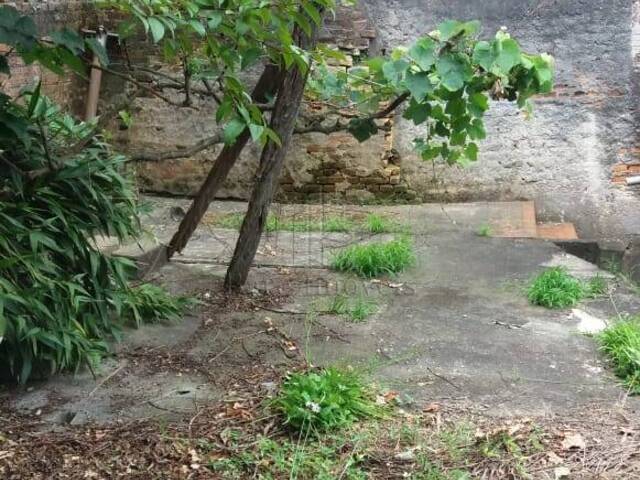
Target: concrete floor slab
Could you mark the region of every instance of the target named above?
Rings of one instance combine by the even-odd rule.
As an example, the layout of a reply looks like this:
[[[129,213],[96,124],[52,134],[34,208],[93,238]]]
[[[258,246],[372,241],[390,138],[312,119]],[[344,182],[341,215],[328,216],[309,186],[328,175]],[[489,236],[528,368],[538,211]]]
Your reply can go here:
[[[106,365],[96,381],[86,372],[78,376],[64,375],[33,385],[31,390],[11,390],[3,394],[15,408],[44,415],[52,421],[100,421],[154,415],[192,412],[198,401],[211,401],[224,396],[223,378],[243,378],[249,368],[287,369],[292,361],[289,341],[296,345],[292,354],[316,364],[352,364],[367,369],[381,382],[400,391],[407,402],[421,405],[440,400],[467,402],[496,415],[515,414],[544,415],[591,404],[614,403],[625,395],[598,352],[596,340],[580,333],[585,317],[606,319],[640,311],[640,298],[611,277],[612,294],[579,304],[582,317],[567,310],[549,310],[529,305],[523,289],[534,275],[548,266],[562,265],[583,278],[606,274],[595,266],[566,253],[551,242],[532,239],[484,238],[475,233],[478,227],[499,210],[489,204],[374,207],[348,207],[351,215],[373,210],[410,226],[417,258],[416,265],[397,277],[371,281],[334,273],[326,267],[332,251],[352,243],[388,239],[394,235],[373,236],[360,233],[275,232],[264,237],[244,295],[267,298],[287,287],[287,304],[267,310],[249,303],[249,308],[225,310],[207,309],[177,325],[146,327],[129,335],[124,345]],[[200,294],[218,291],[237,232],[202,225],[183,254],[153,277],[174,291]],[[365,322],[356,324],[322,311],[321,302],[336,294],[365,295],[378,304],[378,312]],[[177,226],[176,206],[186,207],[186,202],[158,199],[145,224],[157,238],[167,240]],[[150,357],[131,355],[138,348],[152,354],[156,348],[159,360],[178,353],[189,368],[180,368],[154,360],[155,369],[146,368]],[[340,207],[282,206],[283,212],[314,215],[329,207],[334,214]],[[225,213],[243,210],[243,204],[216,202],[211,211]],[[120,251],[134,253],[139,246],[130,246]],[[639,408],[634,398],[627,404]]]

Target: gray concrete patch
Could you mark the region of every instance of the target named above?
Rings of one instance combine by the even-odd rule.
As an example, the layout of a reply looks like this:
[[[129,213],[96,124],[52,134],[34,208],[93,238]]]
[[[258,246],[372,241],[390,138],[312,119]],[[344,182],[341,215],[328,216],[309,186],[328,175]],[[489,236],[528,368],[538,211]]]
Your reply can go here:
[[[570,309],[555,311],[529,305],[523,289],[536,273],[551,265],[563,265],[584,278],[607,274],[550,242],[522,239],[485,238],[475,235],[478,223],[496,214],[493,205],[477,204],[461,206],[366,207],[411,225],[418,263],[398,277],[370,281],[332,272],[325,266],[332,250],[346,244],[392,238],[354,234],[274,232],[263,239],[257,268],[253,268],[244,295],[268,296],[287,287],[289,302],[275,309],[252,308],[235,311],[205,310],[175,325],[151,325],[130,333],[114,358],[105,363],[96,380],[88,373],[60,376],[3,394],[13,408],[59,423],[101,422],[153,416],[192,415],[200,404],[222,400],[226,391],[225,380],[239,381],[253,368],[284,370],[305,359],[314,364],[357,365],[372,373],[380,382],[401,392],[405,401],[418,406],[435,401],[465,402],[495,415],[545,415],[596,403],[613,404],[625,395],[598,352],[594,339],[579,333],[587,316],[606,321],[618,315],[638,313],[640,298],[611,277],[611,295],[583,302],[577,307],[583,314],[575,316]],[[203,298],[218,291],[236,232],[202,226],[184,254],[153,276],[176,293],[197,293]],[[378,303],[378,312],[361,324],[323,312],[321,299],[329,299],[338,292],[352,297],[364,295]],[[167,216],[171,202],[160,201],[146,223],[158,237],[170,235],[177,222]],[[149,369],[148,358],[127,354],[138,349],[157,354],[159,361],[175,352],[189,361],[186,369],[159,362]],[[239,204],[215,204],[212,208],[230,211],[243,207]],[[295,351],[288,351],[288,340],[295,341]],[[628,405],[638,409],[638,402],[630,399]]]

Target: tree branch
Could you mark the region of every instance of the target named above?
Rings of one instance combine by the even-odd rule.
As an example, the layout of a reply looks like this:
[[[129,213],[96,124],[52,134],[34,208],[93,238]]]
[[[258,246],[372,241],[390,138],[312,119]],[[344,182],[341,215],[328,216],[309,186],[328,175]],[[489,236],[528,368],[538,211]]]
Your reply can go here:
[[[135,85],[139,88],[153,95],[171,105],[179,107],[185,107],[184,103],[174,101],[158,92],[153,88],[137,80],[131,76],[127,74],[122,73],[100,66],[95,66],[95,65],[91,68],[96,68],[100,70],[115,76],[123,79]],[[193,108],[197,110],[196,107],[191,106],[187,108]]]
[[[184,158],[190,157],[208,148],[217,144],[222,143],[223,139],[221,133],[216,133],[197,142],[192,146],[171,151],[159,152],[144,152],[131,155],[129,161],[147,162],[150,161],[159,161]]]

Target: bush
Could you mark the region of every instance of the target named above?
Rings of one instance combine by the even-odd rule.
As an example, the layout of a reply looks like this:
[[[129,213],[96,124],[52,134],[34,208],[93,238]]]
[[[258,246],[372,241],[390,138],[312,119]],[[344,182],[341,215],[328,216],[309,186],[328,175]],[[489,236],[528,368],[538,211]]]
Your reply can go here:
[[[599,336],[599,340],[601,344],[601,349],[610,359],[614,367],[616,375],[622,379],[626,388],[628,388],[631,393],[640,394],[640,317],[635,317],[617,323],[604,330]]]
[[[112,153],[109,147],[94,135],[95,126],[76,122],[45,97],[40,97],[37,90],[26,98],[26,106],[19,105],[0,94],[0,113],[22,128],[17,135],[0,135],[0,230],[0,330],[4,338],[0,344],[0,363],[8,369],[8,375],[24,382],[34,373],[47,374],[67,369],[76,369],[84,363],[92,365],[108,350],[107,340],[119,332],[127,319],[120,315],[136,310],[135,321],[139,321],[148,313],[163,315],[166,305],[148,310],[146,304],[150,287],[132,291],[126,282],[136,266],[128,259],[106,256],[96,248],[93,239],[100,235],[112,236],[122,240],[138,235],[139,227],[135,193],[131,179],[122,173],[124,157]]]
[[[313,371],[309,372],[292,374],[285,381],[278,396],[274,402],[275,407],[283,414],[286,424],[297,430],[305,432],[315,432],[324,431],[346,427],[358,419],[380,415],[382,410],[376,405],[372,394],[359,375],[354,372],[339,370],[335,368],[328,368],[318,372]]]
[[[336,253],[331,260],[331,267],[338,271],[349,272],[365,278],[375,277],[386,274],[396,274],[403,271],[415,262],[415,258],[411,242],[407,237],[383,243],[373,243],[362,245],[354,245]]]

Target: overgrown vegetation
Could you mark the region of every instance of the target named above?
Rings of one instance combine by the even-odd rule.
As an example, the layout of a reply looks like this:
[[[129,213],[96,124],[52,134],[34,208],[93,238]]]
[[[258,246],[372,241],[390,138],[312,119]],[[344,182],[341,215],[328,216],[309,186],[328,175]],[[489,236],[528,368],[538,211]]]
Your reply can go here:
[[[362,295],[359,295],[354,298],[343,294],[338,294],[331,298],[327,306],[327,312],[337,315],[342,315],[346,317],[352,322],[357,323],[362,322],[375,313],[379,309],[373,300],[369,299]]]
[[[640,394],[640,317],[636,316],[618,322],[604,330],[599,336],[602,350],[612,362],[616,375],[622,379],[624,385],[631,393]]]
[[[124,157],[113,152],[97,133],[96,124],[77,122],[41,93],[39,84],[24,90],[16,100],[0,91],[0,311],[0,362],[6,370],[2,372],[24,383],[34,373],[44,375],[62,370],[94,365],[108,349],[107,341],[120,333],[126,322],[139,322],[149,316],[156,318],[176,317],[181,307],[181,300],[174,300],[157,287],[141,286],[132,290],[126,281],[136,267],[130,260],[102,254],[95,246],[94,239],[103,234],[123,241],[139,235],[138,211],[132,179],[123,172]],[[32,20],[3,5],[0,9],[0,42],[9,45],[28,62],[38,61],[55,72],[62,73],[64,65],[83,71],[81,60],[75,56],[85,50],[86,44],[80,36],[69,31],[52,33],[50,41],[43,43]],[[0,56],[0,73],[10,73],[5,56]],[[101,56],[105,52],[88,41]]]
[[[353,245],[335,253],[331,261],[331,267],[338,271],[352,273],[365,278],[377,277],[383,275],[396,275],[415,263],[415,257],[411,240],[407,236],[387,242],[377,242],[360,245]]]
[[[386,217],[375,213],[367,215],[363,224],[364,230],[372,234],[391,233],[398,233],[408,230],[405,226],[390,220]]]
[[[343,428],[350,425],[359,419],[381,415],[381,410],[375,403],[375,399],[371,390],[357,372],[343,369],[328,368],[323,370],[291,374],[282,385],[280,393],[273,403],[274,407],[282,414],[286,425],[306,435]]]
[[[527,294],[530,302],[535,305],[543,306],[549,308],[564,308],[573,306],[585,298],[597,296],[607,292],[608,284],[606,280],[600,276],[596,276],[585,282],[570,275],[565,267],[553,267],[547,269],[537,276],[528,288]]]
[[[408,478],[419,480],[468,480],[475,478],[503,478],[524,479],[531,478],[531,467],[545,465],[548,435],[536,426],[527,422],[490,428],[465,421],[447,422],[435,428],[429,418],[405,414],[401,416],[361,421],[335,432],[328,432],[312,437],[304,437],[298,434],[271,439],[259,437],[251,449],[213,462],[210,467],[225,478],[238,479],[256,472],[259,478],[328,479]],[[547,470],[554,472],[552,464]]]

